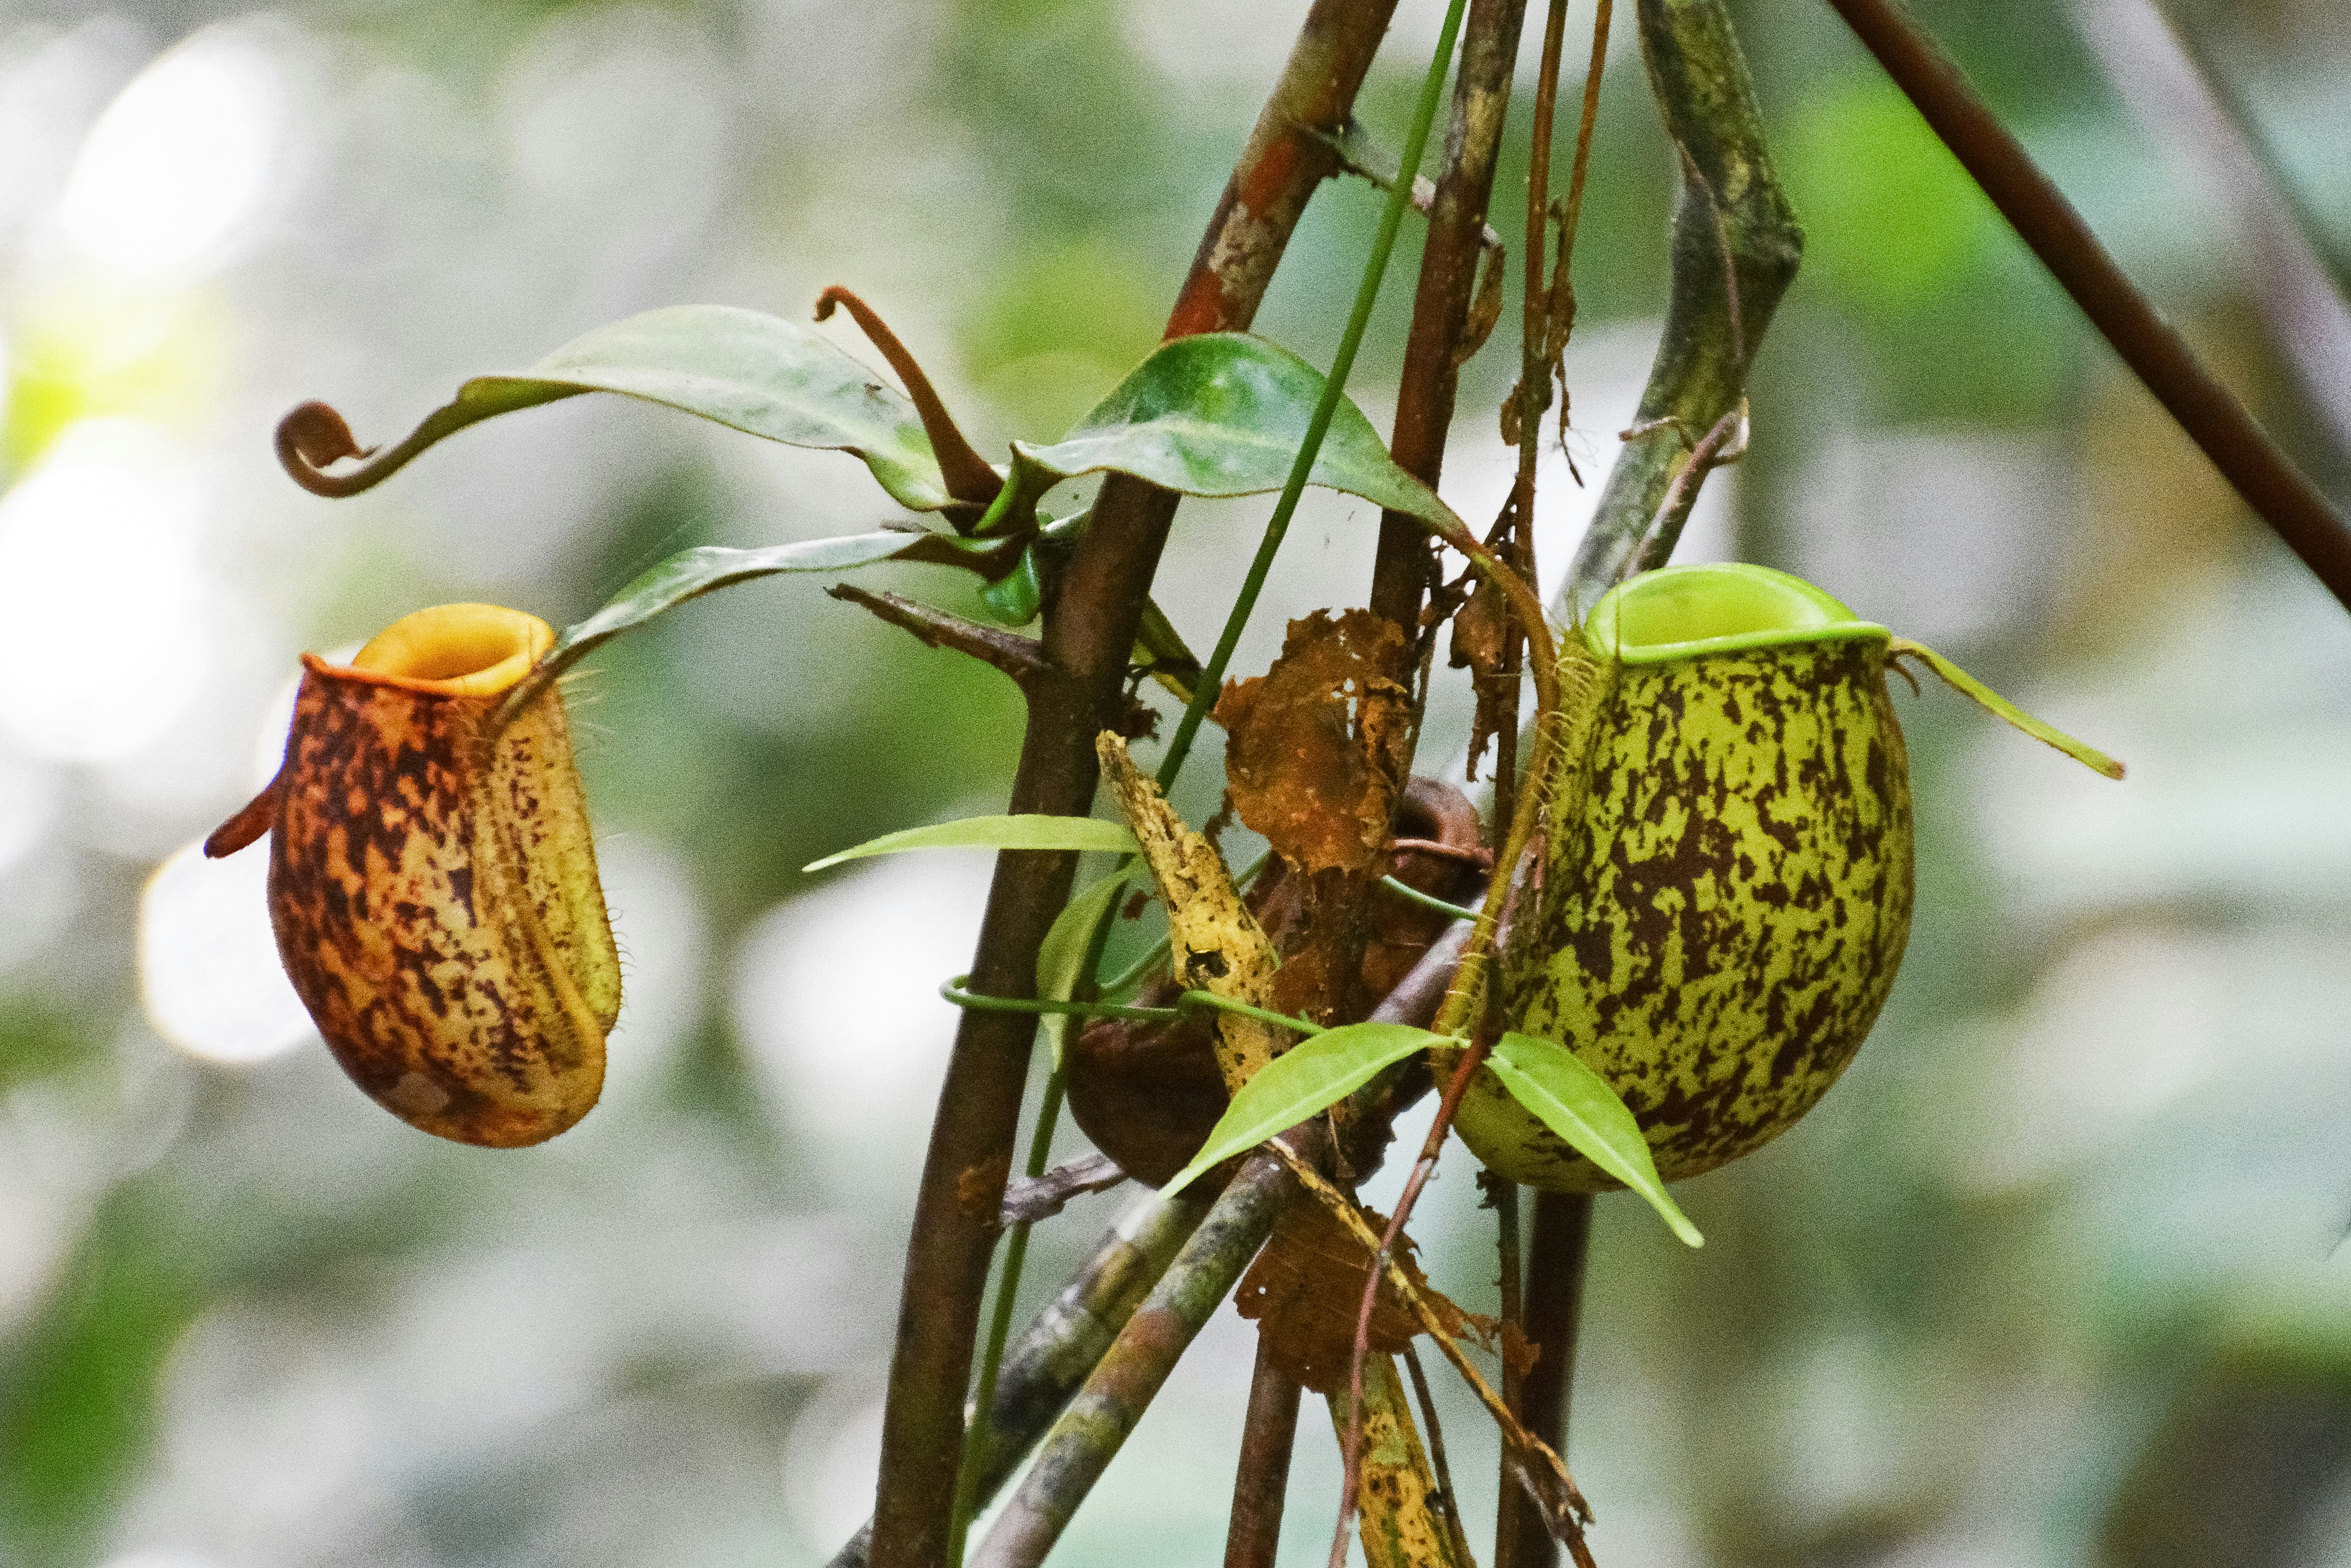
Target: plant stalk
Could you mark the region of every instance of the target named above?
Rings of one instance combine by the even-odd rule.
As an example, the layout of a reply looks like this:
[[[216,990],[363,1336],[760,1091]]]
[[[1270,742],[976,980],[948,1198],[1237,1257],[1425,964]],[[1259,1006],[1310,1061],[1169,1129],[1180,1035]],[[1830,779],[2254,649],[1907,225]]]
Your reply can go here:
[[[1479,268],[1488,216],[1524,18],[1525,0],[1473,0],[1465,23],[1460,62],[1447,128],[1446,162],[1435,186],[1391,439],[1391,457],[1433,491],[1438,485],[1456,403],[1464,339]],[[1431,563],[1423,528],[1416,517],[1384,512],[1367,607],[1410,634],[1416,629]]]
[[[1008,1170],[1035,1025],[1032,1019],[969,1009],[963,1015],[936,1110],[910,1237],[884,1421],[872,1556],[875,1568],[939,1568],[946,1552],[963,1440],[964,1408],[1002,1183],[967,1208],[961,1189],[969,1174]],[[1092,736],[1116,721],[1125,668],[1177,497],[1141,482],[1116,476],[1105,482],[1048,619],[1040,649],[1051,669],[1032,693],[1010,810],[1070,815],[1088,810],[1097,780]],[[1247,327],[1310,194],[1336,164],[1316,135],[1343,124],[1393,10],[1393,0],[1318,0],[1235,172],[1171,319],[1170,334]],[[1031,996],[1037,949],[1070,892],[1074,856],[1008,852],[999,856],[971,971],[974,988],[999,996]]]
[[[1210,1208],[1211,1197],[1186,1193],[1168,1201],[1149,1194],[1134,1203],[1054,1300],[1039,1312],[1009,1351],[998,1384],[979,1471],[977,1503],[984,1507],[1060,1413]],[[872,1532],[869,1520],[834,1556],[828,1568],[868,1568]]]
[[[1692,446],[1745,396],[1747,370],[1802,257],[1802,235],[1770,162],[1751,81],[1722,0],[1636,0],[1645,64],[1669,134],[1683,155],[1684,175],[1674,215],[1670,295],[1664,333],[1637,413],[1635,435],[1621,451],[1569,575],[1567,618],[1573,620],[1631,571],[1664,563],[1678,538],[1677,520],[1653,535],[1650,527]]]
[[[1267,580],[1350,376],[1406,212],[1460,27],[1467,0],[1450,0],[1406,137],[1397,177],[1388,193],[1380,225],[1364,267],[1347,324],[1282,491],[1198,685],[1166,748],[1156,779],[1163,791],[1172,785],[1205,718],[1220,694],[1223,675]]]
[[[1238,1458],[1225,1556],[1225,1568],[1274,1568],[1301,1398],[1301,1386],[1273,1363],[1261,1338],[1257,1353]]]
[[[1539,1354],[1522,1385],[1520,1408],[1526,1428],[1565,1458],[1593,1200],[1592,1195],[1539,1192],[1535,1198],[1524,1300],[1525,1333]],[[1516,1531],[1508,1560],[1516,1568],[1553,1568],[1559,1546],[1531,1509],[1517,1508]],[[1497,1564],[1506,1560],[1498,1542]]]

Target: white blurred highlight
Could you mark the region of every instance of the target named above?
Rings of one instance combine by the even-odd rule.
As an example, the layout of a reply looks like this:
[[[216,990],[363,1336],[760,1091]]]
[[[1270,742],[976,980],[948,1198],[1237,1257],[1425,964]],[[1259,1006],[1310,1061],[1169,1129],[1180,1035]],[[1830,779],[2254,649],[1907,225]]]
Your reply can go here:
[[[184,458],[153,427],[133,420],[82,421],[62,433],[42,462],[0,501],[0,580],[12,585],[10,614],[0,618],[0,723],[36,754],[61,762],[102,762],[126,756],[162,736],[195,695],[214,661],[208,598],[197,564],[204,502]]]
[[[938,982],[968,967],[992,859],[976,852],[896,855],[866,862],[762,917],[738,946],[732,1000],[737,1027],[788,1124],[821,1150],[820,1166],[850,1191],[878,1172],[910,1171],[919,1164],[935,1089],[957,1021],[956,1009],[935,993]]]
[[[261,50],[232,36],[201,35],[159,57],[130,82],[99,118],[84,143],[58,205],[58,227],[89,259],[118,272],[159,281],[186,281],[225,260],[267,193],[285,98],[276,69]]]
[[[146,884],[139,914],[138,967],[142,1000],[152,1026],[169,1042],[190,1056],[214,1063],[246,1065],[281,1056],[312,1038],[314,1027],[281,967],[265,904],[268,852],[260,844],[217,862],[204,859],[201,844],[191,844],[166,860]]]

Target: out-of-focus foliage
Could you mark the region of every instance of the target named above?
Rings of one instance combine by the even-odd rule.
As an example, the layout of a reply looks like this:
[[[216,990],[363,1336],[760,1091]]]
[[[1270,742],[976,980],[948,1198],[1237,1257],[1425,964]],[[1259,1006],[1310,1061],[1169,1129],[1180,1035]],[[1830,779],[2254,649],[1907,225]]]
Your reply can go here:
[[[568,687],[628,979],[605,1103],[549,1147],[509,1155],[441,1145],[380,1113],[339,1077],[271,970],[256,862],[174,859],[269,773],[296,667],[425,603],[488,599],[569,623],[676,550],[857,534],[902,518],[852,458],[780,449],[620,400],[579,399],[468,431],[361,498],[319,501],[277,473],[268,434],[295,402],[327,397],[369,442],[402,432],[455,385],[643,308],[705,301],[799,318],[827,282],[857,287],[926,361],[983,451],[1057,436],[1145,354],[1302,8],[1221,0],[414,1],[21,0],[0,25],[0,1563],[27,1568],[819,1563],[866,1511],[905,1218],[952,1015],[934,988],[968,964],[986,857],[901,856],[804,876],[814,856],[904,826],[1002,810],[1020,720],[1009,684],[786,578],[703,600],[601,650]],[[1809,257],[1757,368],[1753,455],[1711,483],[1684,555],[1743,554],[1801,572],[2131,763],[2110,787],[1941,695],[1900,695],[1921,803],[1918,926],[1891,1006],[1851,1075],[1798,1131],[1677,1193],[1710,1243],[1687,1254],[1630,1198],[1603,1201],[1573,1451],[1606,1564],[2338,1564],[2351,1560],[2351,625],[2243,516],[1818,6],[1739,6]],[[1922,6],[2133,269],[2337,491],[2347,474],[2268,349],[2239,235],[2138,131],[2059,6]],[[1630,415],[1661,308],[1671,161],[1621,26],[1584,215],[1570,451],[1593,479]],[[1056,1558],[1071,1563],[1210,1561],[1222,1530],[1251,1342],[1220,1312]],[[2351,40],[2335,0],[2181,7],[2343,256],[2351,253]],[[1378,199],[1354,183],[1317,198],[1259,325],[1311,361],[1327,360]],[[1364,596],[1375,512],[1327,496],[1303,509],[1235,674],[1263,670],[1289,617]],[[1187,504],[1157,597],[1196,646],[1210,640],[1268,503]],[[1511,470],[1492,414],[1517,360],[1508,328],[1468,371],[1444,496],[1474,520],[1498,507]],[[1457,1151],[1415,1223],[1431,1278],[1470,1310],[1491,1310],[1489,1228]],[[1393,141],[1438,9],[1405,4],[1361,113]],[[1040,1298],[1117,1211],[1113,1193],[1040,1227],[1029,1274]],[[1392,282],[1352,388],[1382,427],[1411,290]],[[1299,1550],[1327,1527],[1336,1458],[1310,1432],[1292,1484]],[[1447,1394],[1452,1459],[1474,1520],[1495,1495],[1474,1411]],[[1590,500],[1552,460],[1539,528],[1554,572]],[[1433,715],[1423,766],[1458,771],[1467,694]],[[887,584],[967,608],[967,574],[892,564]],[[1525,150],[1510,149],[1495,225],[1515,235]],[[1212,750],[1177,796],[1195,821],[1214,810]]]

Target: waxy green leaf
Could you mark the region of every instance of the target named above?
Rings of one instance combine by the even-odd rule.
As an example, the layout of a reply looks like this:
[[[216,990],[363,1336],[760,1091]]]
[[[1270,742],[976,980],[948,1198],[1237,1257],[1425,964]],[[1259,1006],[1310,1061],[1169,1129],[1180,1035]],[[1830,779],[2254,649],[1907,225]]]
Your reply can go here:
[[[1667,1193],[1637,1122],[1606,1080],[1562,1045],[1520,1033],[1505,1033],[1493,1046],[1486,1065],[1520,1104],[1602,1170],[1649,1202],[1678,1238],[1691,1247],[1703,1246],[1703,1237]]]
[[[1016,472],[998,507],[1017,506],[1012,497],[1040,494],[1047,482],[1099,471],[1124,472],[1187,495],[1228,497],[1281,490],[1324,385],[1324,377],[1307,361],[1263,339],[1235,332],[1185,337],[1161,346],[1059,443],[1044,446],[1015,442]],[[1310,483],[1366,498],[1385,508],[1441,521],[1454,517],[1440,498],[1393,462],[1374,429],[1352,401],[1342,400],[1312,468]]]
[[[703,546],[679,552],[639,576],[594,614],[566,628],[504,706],[507,715],[517,713],[580,658],[613,637],[706,592],[747,580],[778,574],[840,571],[893,559],[960,565],[985,572],[1013,548],[1003,541],[975,541],[943,533],[889,530],[755,549]]]
[[[1124,825],[1099,819],[1033,814],[976,817],[889,833],[810,862],[802,870],[812,873],[854,859],[915,850],[944,848],[990,848],[998,850],[1102,852],[1139,855],[1141,848]]]
[[[1131,873],[1118,873],[1106,877],[1072,897],[1054,922],[1040,946],[1036,966],[1036,996],[1043,1001],[1070,1001],[1081,977],[1094,929],[1131,883]],[[1051,1051],[1051,1060],[1056,1069],[1061,1065],[1069,1015],[1048,1014],[1041,1018],[1042,1030]]]
[[[1342,1100],[1388,1066],[1430,1046],[1458,1046],[1460,1040],[1407,1025],[1369,1022],[1334,1028],[1302,1041],[1259,1070],[1235,1095],[1197,1155],[1162,1189],[1162,1197],[1172,1196],[1214,1166],[1281,1133]]]
[[[590,331],[518,374],[475,377],[395,447],[340,481],[332,493],[350,494],[380,481],[443,438],[489,417],[591,392],[614,392],[677,409],[755,435],[797,446],[850,451],[862,458],[888,494],[909,509],[930,512],[954,504],[914,405],[867,367],[809,327],[757,312],[718,306],[679,306],[651,311]]]

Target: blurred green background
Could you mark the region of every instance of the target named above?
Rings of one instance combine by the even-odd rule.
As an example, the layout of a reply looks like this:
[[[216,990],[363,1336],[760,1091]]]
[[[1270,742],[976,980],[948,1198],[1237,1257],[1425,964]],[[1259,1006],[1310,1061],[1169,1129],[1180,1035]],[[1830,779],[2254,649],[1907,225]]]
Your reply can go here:
[[[933,988],[969,954],[987,866],[952,854],[800,874],[804,861],[884,830],[1000,806],[1019,738],[1009,687],[790,580],[709,599],[608,650],[571,696],[631,987],[604,1104],[574,1134],[519,1154],[443,1145],[389,1119],[343,1082],[274,971],[255,854],[207,866],[185,850],[268,776],[301,649],[345,649],[417,605],[485,598],[568,622],[670,549],[863,530],[893,511],[852,460],[778,449],[618,400],[578,400],[472,431],[359,500],[314,499],[276,471],[269,432],[293,402],[327,397],[369,442],[394,436],[471,373],[516,368],[592,325],[658,304],[714,300],[799,317],[828,282],[859,288],[925,358],[984,447],[1055,434],[1147,350],[1303,5],[1234,0],[675,0],[664,5],[517,0],[15,0],[0,34],[0,1563],[16,1568],[818,1563],[867,1511],[904,1221],[952,1017]],[[1602,1202],[1573,1451],[1606,1568],[2351,1563],[2351,623],[2240,507],[2083,324],[1822,6],[1737,5],[1809,255],[1756,371],[1754,455],[1711,484],[1685,549],[1795,569],[2130,762],[2110,787],[1938,691],[1898,699],[1918,769],[1921,915],[1895,1001],[1845,1084],[1781,1144],[1681,1190],[1712,1244],[1687,1254],[1627,1199]],[[2123,257],[2341,501],[2347,493],[2344,342],[2279,327],[2236,196],[2118,95],[2117,5],[1943,0],[1923,10]],[[1582,242],[1572,451],[1596,480],[1655,345],[1673,170],[1621,16]],[[1204,1563],[1218,1554],[1252,1341],[1228,1310],[1196,1347],[1055,1561]],[[2340,0],[2212,1],[2178,14],[2246,106],[2339,275],[2351,250],[2351,20]],[[1317,198],[1259,326],[1327,361],[1378,199],[1352,183]],[[1261,670],[1290,615],[1364,597],[1374,518],[1327,497],[1302,513],[1236,673]],[[1186,506],[1160,598],[1205,646],[1268,507]],[[1516,361],[1515,310],[1468,373],[1445,492],[1472,519],[1492,513],[1510,471],[1492,415]],[[1440,1282],[1490,1311],[1491,1242],[1464,1161],[1449,1162],[1416,1226]],[[1441,8],[1406,0],[1362,110],[1393,147]],[[1417,239],[1409,234],[1354,385],[1375,423],[1388,417]],[[1328,1530],[1337,1461],[1318,1416],[1303,1423],[1289,1523],[1302,1554]],[[1121,1207],[1106,1194],[1040,1231],[1028,1293],[1042,1299]],[[1447,1396],[1453,1457],[1473,1521],[1491,1518],[1491,1455],[1468,1402]],[[1541,548],[1557,569],[1590,505],[1556,457],[1545,465]],[[1458,691],[1440,700],[1421,765],[1459,777]],[[1523,183],[1520,141],[1497,184],[1506,235]],[[935,572],[896,568],[893,587],[960,592]],[[1213,750],[1178,803],[1208,813]]]

